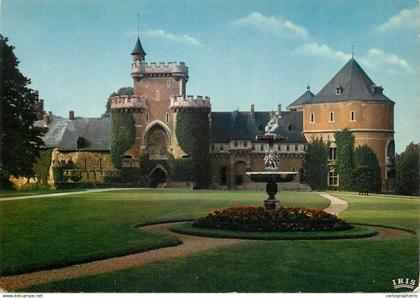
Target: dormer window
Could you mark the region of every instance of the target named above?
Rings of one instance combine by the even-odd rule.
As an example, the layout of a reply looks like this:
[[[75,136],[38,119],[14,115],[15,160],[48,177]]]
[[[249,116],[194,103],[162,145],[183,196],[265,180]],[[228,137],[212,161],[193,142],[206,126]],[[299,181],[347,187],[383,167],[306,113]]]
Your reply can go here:
[[[371,88],[371,92],[374,94],[382,94],[383,92],[383,87],[374,85],[372,85]]]
[[[343,91],[343,89],[341,85],[337,85],[336,90],[336,95],[341,95]]]

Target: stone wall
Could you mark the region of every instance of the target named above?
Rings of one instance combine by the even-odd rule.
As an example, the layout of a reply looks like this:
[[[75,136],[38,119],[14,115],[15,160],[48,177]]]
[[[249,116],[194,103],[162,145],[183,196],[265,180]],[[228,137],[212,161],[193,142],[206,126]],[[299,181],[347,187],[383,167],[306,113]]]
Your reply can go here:
[[[55,149],[53,153],[54,158],[53,163],[56,164],[61,163],[65,163],[71,161],[76,164],[77,168],[77,172],[82,176],[82,182],[103,183],[103,176],[110,176],[118,174],[118,170],[114,168],[111,159],[110,152],[77,151],[79,152],[61,152]],[[56,179],[53,175],[52,167],[50,170],[49,184],[54,184]]]

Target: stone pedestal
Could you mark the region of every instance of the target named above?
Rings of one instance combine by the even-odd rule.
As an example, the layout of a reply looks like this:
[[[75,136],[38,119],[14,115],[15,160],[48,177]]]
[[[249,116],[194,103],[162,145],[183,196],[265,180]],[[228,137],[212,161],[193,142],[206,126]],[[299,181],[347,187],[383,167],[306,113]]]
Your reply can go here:
[[[267,210],[274,210],[280,207],[280,201],[279,201],[275,199],[274,200],[272,199],[267,199],[265,200],[264,201],[264,208]]]

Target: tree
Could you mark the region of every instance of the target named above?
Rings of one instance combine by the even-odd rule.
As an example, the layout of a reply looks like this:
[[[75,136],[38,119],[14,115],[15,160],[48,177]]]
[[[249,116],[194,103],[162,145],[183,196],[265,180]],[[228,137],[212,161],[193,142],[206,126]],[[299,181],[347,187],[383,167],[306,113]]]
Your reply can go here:
[[[303,166],[305,171],[305,178],[306,182],[310,185],[312,189],[325,189],[327,185],[328,165],[328,145],[321,140],[316,140],[308,144],[308,148],[306,152],[305,158],[303,162]]]
[[[358,166],[353,170],[351,175],[351,179],[353,186],[353,190],[358,192],[360,194],[367,194],[374,191],[376,187],[374,183],[373,184],[374,174],[372,170],[372,169],[367,166],[363,165],[362,166]]]
[[[340,178],[340,188],[346,190],[351,190],[352,183],[351,182],[351,178],[352,172],[354,168],[353,149],[354,145],[354,137],[351,132],[347,128],[339,132],[335,133],[335,140],[337,148],[337,153],[336,170]]]
[[[113,164],[116,168],[121,169],[122,167],[122,161],[124,153],[134,144],[135,138],[135,132],[134,119],[131,113],[124,113],[113,111],[111,114],[112,131],[111,132],[111,159]]]
[[[354,163],[356,167],[362,167],[366,166],[372,171],[371,186],[368,192],[380,192],[381,188],[381,172],[378,160],[376,155],[374,151],[367,145],[357,147],[354,151]],[[356,190],[357,186],[353,182],[353,189]]]
[[[52,149],[45,149],[40,151],[40,155],[36,160],[36,161],[33,165],[33,169],[34,173],[40,184],[47,184],[48,180],[49,172],[51,164]]]
[[[37,103],[37,97],[34,91],[28,87],[31,81],[21,73],[18,68],[19,61],[13,52],[14,47],[7,44],[8,39],[0,35],[0,97],[1,97],[0,110],[0,179],[2,183],[2,187],[6,187],[9,175],[29,177],[34,175],[32,166],[39,155],[39,148],[43,145],[41,128],[34,126],[34,122],[37,120],[35,107]]]
[[[419,186],[420,182],[419,173],[420,146],[419,144],[410,143],[406,148],[406,150],[400,154],[397,154],[396,159],[396,191],[398,194],[409,195],[419,195]]]
[[[133,95],[134,93],[134,89],[131,87],[122,87],[116,92],[111,93],[107,100],[106,106],[106,110],[102,117],[110,117],[111,103],[111,97],[115,96],[128,95]]]

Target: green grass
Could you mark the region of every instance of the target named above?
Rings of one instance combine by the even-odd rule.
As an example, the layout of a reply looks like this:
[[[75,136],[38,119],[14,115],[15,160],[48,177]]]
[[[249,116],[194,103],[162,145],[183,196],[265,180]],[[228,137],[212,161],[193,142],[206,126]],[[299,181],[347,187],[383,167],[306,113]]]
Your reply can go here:
[[[215,229],[201,228],[193,227],[191,222],[186,223],[180,223],[172,225],[171,230],[175,232],[192,235],[208,237],[223,238],[251,239],[258,240],[288,240],[331,239],[347,239],[367,237],[373,236],[377,234],[376,230],[374,228],[365,226],[355,225],[352,229],[340,231],[319,231],[297,232],[249,232],[229,230]]]
[[[140,267],[98,275],[40,285],[25,289],[31,292],[160,292],[327,292],[389,292],[404,291],[404,289],[394,290],[392,286],[392,279],[404,277],[416,280],[419,275],[419,239],[417,235],[408,237],[392,239],[327,240],[277,241],[253,241],[159,262]],[[349,221],[401,227],[419,232],[419,221],[420,201],[395,198],[385,199],[373,196],[363,197],[353,195],[342,197],[349,200],[350,207],[342,216]]]
[[[60,197],[0,202],[0,250],[1,273],[5,275],[63,266],[97,259],[126,254],[180,243],[176,238],[147,233],[133,227],[134,225],[152,222],[185,219],[193,219],[204,215],[210,210],[217,208],[240,204],[260,204],[265,197],[264,192],[244,191],[240,192],[206,191],[169,191],[145,190],[119,191],[79,194]],[[299,204],[310,208],[327,207],[327,200],[313,193],[302,193],[284,192],[279,195],[285,205]]]

